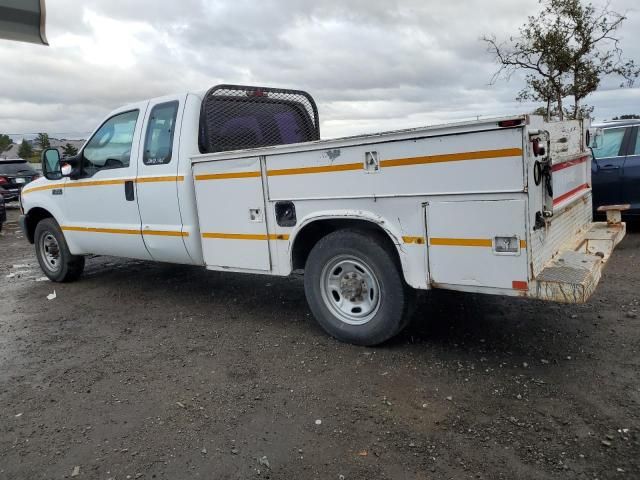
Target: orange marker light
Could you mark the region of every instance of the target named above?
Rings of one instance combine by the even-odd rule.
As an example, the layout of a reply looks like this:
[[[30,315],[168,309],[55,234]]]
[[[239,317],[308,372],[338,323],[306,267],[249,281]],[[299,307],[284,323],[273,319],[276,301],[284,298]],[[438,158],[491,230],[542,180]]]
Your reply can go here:
[[[515,290],[528,291],[529,287],[528,286],[528,282],[524,281],[513,281],[512,284],[512,288]]]

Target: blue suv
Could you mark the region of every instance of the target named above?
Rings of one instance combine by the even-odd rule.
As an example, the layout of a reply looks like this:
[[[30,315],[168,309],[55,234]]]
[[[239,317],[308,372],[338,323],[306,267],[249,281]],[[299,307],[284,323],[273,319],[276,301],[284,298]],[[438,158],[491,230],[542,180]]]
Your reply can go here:
[[[593,202],[594,210],[603,205],[630,204],[631,210],[622,213],[630,219],[640,219],[640,120],[630,120],[593,125],[603,130],[603,137],[598,138],[598,145],[592,149],[594,158],[592,166]]]

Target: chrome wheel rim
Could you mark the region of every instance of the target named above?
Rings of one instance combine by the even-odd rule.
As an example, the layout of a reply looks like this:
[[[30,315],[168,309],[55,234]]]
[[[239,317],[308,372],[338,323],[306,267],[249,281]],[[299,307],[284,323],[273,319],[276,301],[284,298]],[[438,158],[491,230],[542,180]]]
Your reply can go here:
[[[58,271],[61,265],[60,254],[60,248],[56,237],[50,232],[46,232],[41,236],[40,247],[41,257],[45,266],[49,271],[54,272]]]
[[[380,306],[380,284],[372,268],[359,258],[349,255],[340,255],[328,261],[321,273],[321,292],[323,301],[329,310],[341,321],[350,325],[363,325],[369,322],[376,314]]]

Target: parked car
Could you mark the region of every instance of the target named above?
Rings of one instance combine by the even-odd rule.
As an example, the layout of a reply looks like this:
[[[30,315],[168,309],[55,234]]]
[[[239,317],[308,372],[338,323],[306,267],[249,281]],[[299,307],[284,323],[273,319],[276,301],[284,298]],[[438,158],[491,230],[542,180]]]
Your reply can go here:
[[[0,197],[0,232],[2,231],[3,227],[3,225],[6,221],[6,212],[4,198],[1,194]]]
[[[627,120],[629,121],[610,122],[593,126],[603,130],[603,136],[597,140],[597,145],[592,148],[594,159],[592,164],[593,206],[595,210],[602,205],[629,204],[631,208],[622,214],[628,218],[640,218],[640,120]]]
[[[6,202],[18,199],[20,192],[25,185],[39,177],[39,173],[25,160],[19,159],[13,159],[11,160],[0,160],[0,193]]]

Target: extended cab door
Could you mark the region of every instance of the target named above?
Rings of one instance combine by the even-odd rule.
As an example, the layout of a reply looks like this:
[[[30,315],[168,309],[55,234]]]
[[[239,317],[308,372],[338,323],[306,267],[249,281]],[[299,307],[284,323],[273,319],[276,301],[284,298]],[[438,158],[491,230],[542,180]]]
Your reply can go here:
[[[143,238],[148,251],[155,260],[176,263],[192,263],[183,240],[190,234],[183,230],[183,225],[178,198],[178,184],[185,181],[185,177],[179,173],[180,127],[186,96],[168,97],[150,102],[144,124],[143,147],[140,152],[137,185],[137,193],[142,225]]]
[[[143,102],[116,113],[106,120],[94,134],[79,154],[79,178],[67,181],[64,190],[64,218],[62,228],[74,253],[91,253],[143,259],[151,259],[142,239],[140,217],[135,191],[135,182],[137,174],[137,161],[143,120],[148,102]]]

